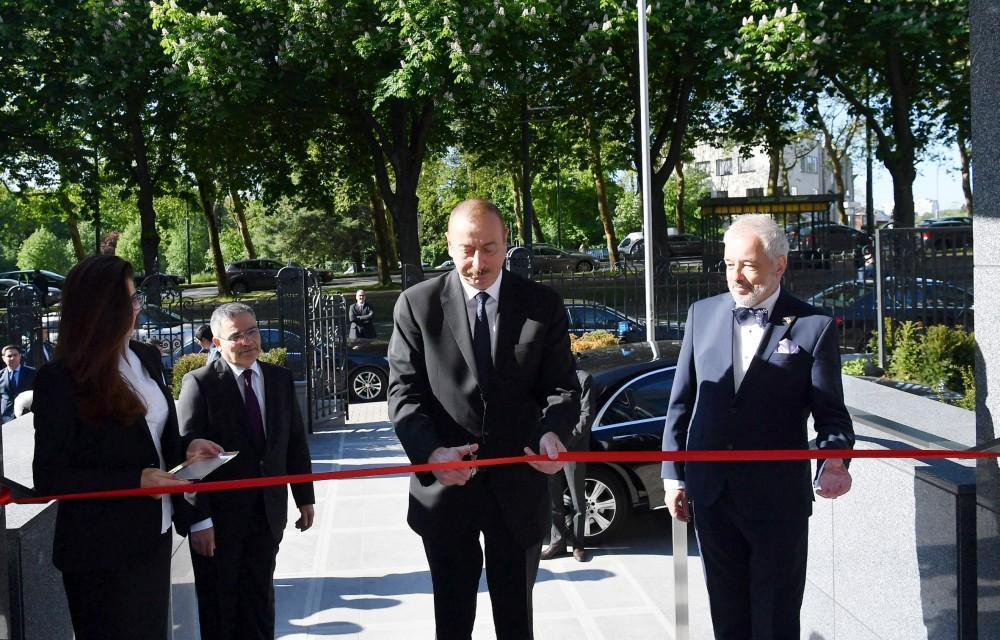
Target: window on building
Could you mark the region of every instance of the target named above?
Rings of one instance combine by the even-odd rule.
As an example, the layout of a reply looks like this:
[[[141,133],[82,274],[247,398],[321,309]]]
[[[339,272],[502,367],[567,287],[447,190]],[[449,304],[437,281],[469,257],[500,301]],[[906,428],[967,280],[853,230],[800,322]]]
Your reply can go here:
[[[727,175],[731,175],[733,171],[731,158],[725,158],[716,160],[716,175],[720,176]]]
[[[745,158],[741,156],[738,159],[738,171],[741,173],[750,173],[755,171],[754,163],[752,158]]]
[[[764,197],[765,193],[764,192],[764,188],[747,188],[746,191],[746,197],[755,198],[759,198]]]
[[[800,161],[800,168],[803,173],[810,174],[814,174],[818,173],[817,157],[813,156],[805,156]]]
[[[705,175],[710,175],[710,162],[708,161],[694,163],[694,166],[697,171]]]

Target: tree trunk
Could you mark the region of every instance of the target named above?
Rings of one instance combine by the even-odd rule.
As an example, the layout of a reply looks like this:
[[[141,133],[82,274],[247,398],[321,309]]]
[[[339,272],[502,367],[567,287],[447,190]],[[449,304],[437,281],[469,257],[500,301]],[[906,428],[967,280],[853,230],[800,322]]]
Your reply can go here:
[[[675,173],[677,177],[677,194],[675,206],[675,226],[678,234],[684,233],[684,221],[685,181],[683,170],[683,163],[679,162],[675,168]]]
[[[233,216],[245,248],[248,259],[256,259],[257,255],[250,234],[246,218],[246,210],[245,205],[239,192],[236,188],[230,186],[230,193],[233,204]]]
[[[537,215],[537,211],[533,211],[531,216],[532,226],[534,237],[533,242],[546,242],[542,228],[541,228],[539,220]]]
[[[894,208],[893,220],[897,227],[914,227],[915,219],[912,185],[916,176],[915,165],[915,145],[910,117],[911,113],[911,89],[899,50],[891,49],[886,54],[886,73],[890,87],[890,102],[892,113],[893,138],[895,142],[895,154],[884,154],[883,161],[895,165],[895,169],[888,167],[893,178]]]
[[[422,272],[419,233],[417,189],[428,138],[433,124],[434,103],[432,98],[425,98],[420,101],[395,99],[388,103],[389,114],[386,128],[377,120],[369,107],[361,104],[358,98],[354,95],[352,112],[349,117],[361,119],[362,134],[368,142],[372,157],[378,187],[383,201],[390,211],[398,247],[400,263],[412,265]],[[387,167],[392,167],[392,180]]]
[[[973,193],[971,183],[971,173],[970,171],[971,157],[967,144],[968,138],[963,133],[961,126],[957,138],[957,144],[961,160],[961,165],[962,187],[966,205],[966,215],[973,216]]]
[[[129,136],[129,149],[132,161],[131,173],[138,187],[137,203],[140,214],[141,239],[140,244],[143,254],[143,271],[146,276],[159,272],[158,253],[160,238],[156,226],[156,214],[154,204],[154,186],[149,166],[148,152],[139,109],[134,104],[127,107],[128,112],[127,117]]]
[[[221,249],[219,234],[219,227],[215,209],[216,188],[214,182],[206,176],[197,173],[195,177],[198,189],[200,205],[207,224],[209,242],[219,295],[231,295],[225,275],[225,266]]]
[[[524,219],[522,213],[520,180],[516,170],[512,170],[510,175],[512,184],[514,207],[514,215],[518,236],[522,243],[526,240],[526,235],[524,225]]]
[[[77,261],[83,260],[88,254],[83,244],[78,225],[78,219],[75,208],[65,189],[61,187],[57,192],[57,199],[61,208],[66,216],[67,227],[70,235],[75,257]],[[64,179],[62,184],[68,186]]]
[[[783,161],[781,157],[783,150],[779,145],[775,145],[768,150],[769,166],[768,173],[767,194],[770,198],[778,195],[779,179],[779,173],[783,168]],[[788,195],[787,190],[787,172],[786,175],[786,193],[783,195]]]
[[[367,180],[367,186],[371,204],[373,233],[375,237],[377,268],[379,283],[386,286],[391,283],[390,273],[394,264],[392,260],[392,254],[384,204],[377,190],[374,180]]]
[[[609,266],[614,270],[619,259],[617,252],[617,240],[613,225],[612,215],[608,203],[605,177],[603,167],[600,139],[592,117],[587,117],[586,124],[590,154],[590,167],[595,186],[597,198],[598,209],[608,250]]]

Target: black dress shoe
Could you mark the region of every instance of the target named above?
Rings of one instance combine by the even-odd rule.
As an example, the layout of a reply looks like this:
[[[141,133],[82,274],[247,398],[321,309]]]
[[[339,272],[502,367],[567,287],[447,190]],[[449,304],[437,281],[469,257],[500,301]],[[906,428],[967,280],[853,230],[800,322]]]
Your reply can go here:
[[[548,560],[567,555],[566,546],[563,542],[559,544],[553,544],[543,547],[540,557],[544,560]]]
[[[579,562],[585,562],[589,560],[589,558],[585,548],[581,547],[575,547],[572,554],[574,559]]]

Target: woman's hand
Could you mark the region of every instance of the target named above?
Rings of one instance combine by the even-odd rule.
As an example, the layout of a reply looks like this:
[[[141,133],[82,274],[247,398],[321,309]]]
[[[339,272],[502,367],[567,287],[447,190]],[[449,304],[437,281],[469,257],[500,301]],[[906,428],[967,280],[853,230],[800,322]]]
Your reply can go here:
[[[174,475],[157,468],[144,468],[141,475],[140,488],[166,487],[191,484],[189,481],[177,479]],[[162,498],[164,494],[154,494],[149,497],[156,499]]]

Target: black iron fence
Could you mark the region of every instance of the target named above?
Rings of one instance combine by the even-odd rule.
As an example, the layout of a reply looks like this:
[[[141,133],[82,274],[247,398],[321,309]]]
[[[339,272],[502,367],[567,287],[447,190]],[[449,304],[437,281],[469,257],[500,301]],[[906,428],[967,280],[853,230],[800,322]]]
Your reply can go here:
[[[879,231],[875,245],[860,246],[850,251],[836,252],[820,248],[791,251],[782,286],[792,294],[828,311],[837,321],[843,351],[865,351],[885,318],[961,327],[970,331],[974,328],[973,281],[973,248],[971,227],[891,229]],[[535,279],[560,291],[566,303],[574,334],[602,328],[619,333],[624,339],[645,340],[645,270],[642,262],[630,262],[617,269],[583,274],[559,273],[536,275]],[[723,264],[707,264],[702,258],[657,263],[654,281],[656,337],[672,339],[681,335],[688,307],[695,301],[727,291]]]

